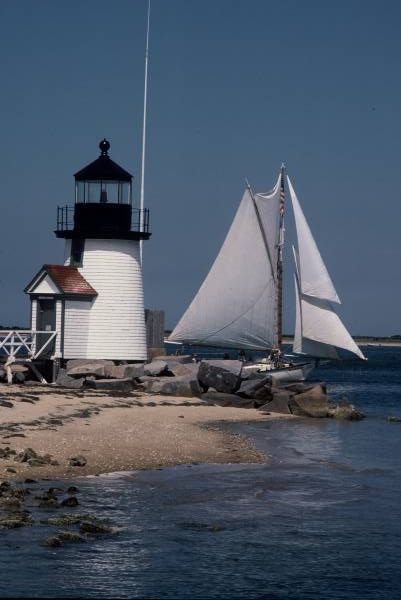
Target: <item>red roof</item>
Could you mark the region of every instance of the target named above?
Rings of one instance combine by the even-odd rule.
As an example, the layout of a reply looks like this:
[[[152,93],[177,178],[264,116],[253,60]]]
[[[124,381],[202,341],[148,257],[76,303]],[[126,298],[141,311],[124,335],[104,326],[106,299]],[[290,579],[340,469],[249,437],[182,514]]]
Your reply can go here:
[[[91,296],[96,296],[97,294],[96,290],[89,284],[81,274],[76,267],[56,265],[49,265],[47,264],[42,267],[48,274],[63,294],[75,294]]]

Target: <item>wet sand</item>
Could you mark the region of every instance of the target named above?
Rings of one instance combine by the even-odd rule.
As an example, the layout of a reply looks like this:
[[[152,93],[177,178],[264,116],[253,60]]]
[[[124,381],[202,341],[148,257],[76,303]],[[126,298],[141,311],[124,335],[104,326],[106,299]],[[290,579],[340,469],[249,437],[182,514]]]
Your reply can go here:
[[[50,454],[52,461],[57,461],[57,465],[30,466],[27,462],[16,462],[13,456],[0,459],[0,479],[17,479],[70,478],[83,475],[94,475],[107,472],[146,469],[199,462],[226,463],[251,462],[264,462],[267,458],[255,449],[249,441],[242,437],[224,430],[224,423],[243,421],[256,421],[286,417],[265,415],[256,410],[202,405],[200,399],[156,396],[134,391],[130,394],[112,394],[90,390],[84,392],[60,389],[52,386],[0,385],[0,400],[13,403],[12,407],[0,406],[0,449],[8,446],[17,453],[31,447],[38,455]],[[88,462],[84,467],[69,466],[69,458],[83,455]]]

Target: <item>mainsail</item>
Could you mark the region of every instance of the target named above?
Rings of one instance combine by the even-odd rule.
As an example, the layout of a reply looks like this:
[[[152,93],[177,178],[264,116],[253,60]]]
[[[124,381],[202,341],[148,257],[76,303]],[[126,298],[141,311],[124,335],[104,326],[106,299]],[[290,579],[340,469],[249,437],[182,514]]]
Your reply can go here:
[[[246,189],[230,229],[217,257],[206,278],[187,310],[169,337],[170,341],[189,343],[190,344],[265,350],[274,346],[277,342],[277,312],[276,308],[277,284],[277,255],[279,244],[279,224],[280,176],[274,188],[269,194],[252,194],[250,188]]]
[[[332,306],[332,302],[339,300],[333,284],[318,250],[289,178],[287,177],[294,213],[298,242],[298,253],[294,248],[296,309],[296,319],[293,352],[321,358],[339,359],[337,349],[341,349],[351,352],[363,360],[365,357],[350,335]]]

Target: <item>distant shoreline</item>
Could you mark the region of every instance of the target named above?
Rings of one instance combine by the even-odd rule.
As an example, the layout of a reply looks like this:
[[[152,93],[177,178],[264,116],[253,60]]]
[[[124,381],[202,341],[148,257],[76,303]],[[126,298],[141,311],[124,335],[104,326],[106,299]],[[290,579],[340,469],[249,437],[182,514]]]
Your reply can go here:
[[[397,347],[401,347],[401,339],[384,338],[366,337],[353,337],[354,341],[361,346],[373,346],[377,347],[380,346]],[[283,336],[283,343],[292,344],[293,340],[293,336]]]
[[[382,346],[393,347],[401,347],[401,338],[384,337],[362,336],[357,337],[353,337],[353,338],[357,345],[364,346],[371,346],[378,347]],[[282,337],[283,344],[293,344],[293,336],[285,335]],[[168,337],[171,332],[170,330],[165,330],[165,343]]]

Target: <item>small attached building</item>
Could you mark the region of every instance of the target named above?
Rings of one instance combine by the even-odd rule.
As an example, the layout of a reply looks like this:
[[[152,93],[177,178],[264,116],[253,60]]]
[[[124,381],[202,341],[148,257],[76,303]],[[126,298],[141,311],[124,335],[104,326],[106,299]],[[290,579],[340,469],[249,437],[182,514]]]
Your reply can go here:
[[[44,265],[25,290],[31,297],[31,329],[38,331],[57,331],[57,336],[52,348],[54,357],[65,359],[105,359],[129,361],[143,361],[147,359],[147,352],[142,275],[139,242],[150,237],[147,209],[141,210],[132,208],[132,176],[108,157],[110,145],[106,139],[99,143],[101,153],[99,157],[75,175],[75,206],[58,207],[56,236],[65,239],[64,265]]]
[[[75,267],[58,265],[44,265],[24,291],[30,295],[31,301],[31,329],[38,331],[57,331],[58,334],[53,343],[47,350],[46,355],[55,354],[56,357],[70,357],[83,358],[87,350],[89,327],[89,318],[92,302],[98,294]]]

